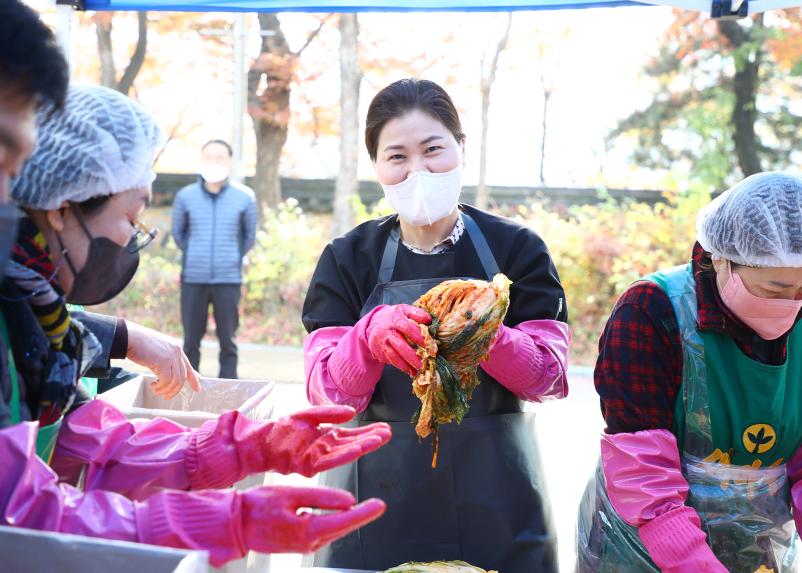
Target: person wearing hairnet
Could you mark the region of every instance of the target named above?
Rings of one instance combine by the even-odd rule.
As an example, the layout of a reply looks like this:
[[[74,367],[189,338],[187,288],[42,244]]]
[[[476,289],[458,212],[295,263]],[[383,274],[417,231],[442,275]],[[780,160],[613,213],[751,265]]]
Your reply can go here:
[[[797,570],[797,527],[802,524],[802,330],[798,323],[802,301],[802,177],[790,173],[770,172],[750,176],[701,209],[697,222],[697,241],[689,264],[653,274],[631,286],[619,299],[601,337],[595,380],[607,429],[601,441],[601,462],[582,502],[578,527],[578,571],[784,573]]]
[[[218,566],[251,550],[262,552],[311,552],[382,515],[385,504],[375,499],[358,504],[349,492],[325,488],[260,487],[241,492],[226,488],[249,474],[271,471],[311,476],[376,450],[390,439],[390,428],[383,423],[353,430],[334,426],[352,419],[356,411],[342,406],[313,408],[276,421],[256,422],[232,410],[194,430],[163,419],[129,421],[118,409],[98,399],[81,404],[78,380],[101,352],[97,337],[84,324],[85,316],[68,312],[65,301],[93,304],[113,297],[125,287],[136,270],[138,253],[151,236],[139,220],[150,199],[153,157],[162,135],[150,116],[138,105],[116,91],[100,87],[69,89],[64,109],[49,116],[39,115],[39,141],[32,155],[12,184],[12,196],[26,211],[0,293],[0,327],[8,351],[3,358],[12,383],[0,403],[8,405],[9,418],[0,420],[0,524],[209,551],[211,563]],[[303,507],[328,513],[301,512]]]

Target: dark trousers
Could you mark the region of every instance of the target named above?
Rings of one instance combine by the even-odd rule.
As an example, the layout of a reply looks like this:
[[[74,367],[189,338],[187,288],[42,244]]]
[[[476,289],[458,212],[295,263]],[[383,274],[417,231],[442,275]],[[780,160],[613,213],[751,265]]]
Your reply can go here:
[[[209,303],[213,308],[213,313],[216,325],[216,332],[220,346],[219,362],[220,366],[219,378],[237,379],[237,348],[235,338],[239,322],[238,306],[240,299],[241,288],[239,284],[189,284],[181,282],[181,315],[184,332],[184,351],[193,367],[198,370],[200,362],[200,343],[207,329]]]

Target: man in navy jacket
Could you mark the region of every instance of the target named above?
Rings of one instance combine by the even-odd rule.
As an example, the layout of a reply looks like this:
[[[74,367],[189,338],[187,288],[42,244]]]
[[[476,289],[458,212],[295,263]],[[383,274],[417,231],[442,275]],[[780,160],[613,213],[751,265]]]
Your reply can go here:
[[[235,338],[238,325],[238,309],[241,289],[243,257],[254,246],[258,216],[258,210],[253,191],[248,187],[229,181],[232,155],[231,146],[222,140],[211,140],[202,148],[202,164],[199,180],[179,191],[173,205],[172,233],[177,244],[183,252],[183,265],[181,279],[181,310],[184,333],[184,351],[195,369],[199,369],[201,340],[206,333],[209,303],[213,308],[217,334],[220,344],[220,378],[237,378],[237,349]]]

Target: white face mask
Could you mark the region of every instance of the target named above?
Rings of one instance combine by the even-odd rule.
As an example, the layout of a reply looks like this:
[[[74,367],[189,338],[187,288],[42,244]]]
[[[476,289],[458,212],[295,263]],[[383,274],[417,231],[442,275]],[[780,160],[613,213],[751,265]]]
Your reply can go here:
[[[217,164],[209,163],[201,166],[200,174],[204,181],[211,183],[218,183],[224,181],[229,175],[227,167]]]
[[[456,168],[448,172],[440,173],[433,173],[422,171],[415,172],[410,175],[403,182],[393,185],[382,185],[386,197],[390,205],[406,223],[415,226],[425,226],[433,224],[451,214],[457,206],[461,188],[462,167],[460,163]]]

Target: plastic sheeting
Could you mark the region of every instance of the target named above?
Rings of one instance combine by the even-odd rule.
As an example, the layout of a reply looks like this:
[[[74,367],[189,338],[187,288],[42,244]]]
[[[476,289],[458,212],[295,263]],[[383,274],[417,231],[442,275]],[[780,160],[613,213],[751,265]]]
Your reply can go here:
[[[29,573],[86,573],[90,571],[111,571],[118,573],[204,573],[209,571],[206,552],[180,550],[120,541],[113,541],[67,534],[46,532],[14,527],[0,526],[0,552],[3,556],[0,571],[17,571]]]
[[[695,458],[686,458],[683,465],[690,487],[689,504],[697,510],[704,524],[712,550],[727,569],[736,573],[752,573],[765,566],[775,573],[796,573],[799,548],[788,499],[788,482],[785,467],[757,469],[706,462]],[[581,505],[577,528],[578,565],[576,570],[580,573],[659,573],[639,539],[637,529],[623,521],[612,506],[605,489],[603,476],[600,469],[587,488]]]

